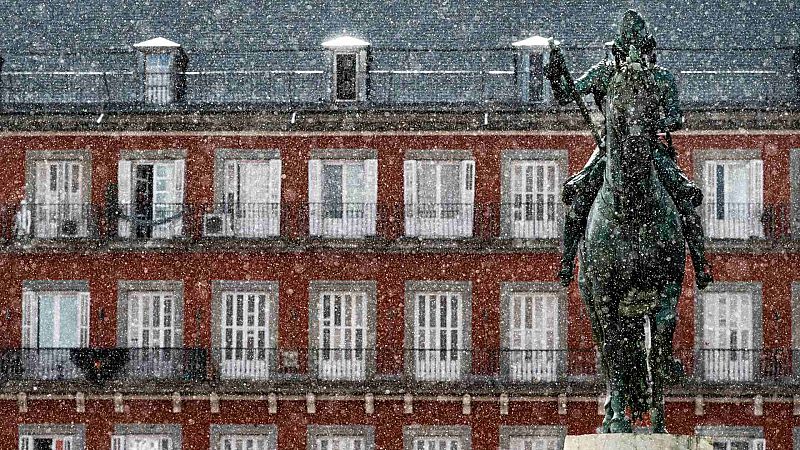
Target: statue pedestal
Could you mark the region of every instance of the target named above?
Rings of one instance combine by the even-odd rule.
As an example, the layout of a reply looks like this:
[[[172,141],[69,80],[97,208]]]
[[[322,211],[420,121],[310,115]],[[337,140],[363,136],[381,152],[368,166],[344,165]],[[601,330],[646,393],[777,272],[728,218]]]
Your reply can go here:
[[[709,439],[692,436],[682,436],[663,434],[648,435],[644,434],[594,434],[592,435],[582,435],[566,436],[564,450],[651,450],[655,449],[662,450],[712,450],[712,445]]]

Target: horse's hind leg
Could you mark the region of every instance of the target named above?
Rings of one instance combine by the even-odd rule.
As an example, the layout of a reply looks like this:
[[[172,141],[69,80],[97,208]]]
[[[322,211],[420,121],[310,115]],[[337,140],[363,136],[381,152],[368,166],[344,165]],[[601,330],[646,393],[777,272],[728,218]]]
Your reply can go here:
[[[657,333],[652,333],[652,343],[648,362],[650,367],[651,377],[651,403],[650,407],[651,429],[654,434],[663,434],[667,433],[666,427],[664,398],[663,394],[665,381],[667,375],[668,366],[671,362],[671,353],[667,350],[665,340],[663,334]]]
[[[667,285],[661,292],[661,303],[658,311],[651,316],[651,338],[650,364],[652,381],[651,414],[651,425],[653,433],[667,433],[665,422],[665,409],[663,395],[664,388],[668,381],[680,376],[677,372],[682,372],[682,366],[675,358],[673,352],[673,336],[677,322],[676,307],[681,288],[679,283],[675,282]]]
[[[598,305],[594,301],[593,283],[584,270],[586,266],[585,261],[581,259],[581,262],[578,273],[579,289],[590,320],[591,329],[594,341],[600,351],[599,356],[600,370],[606,381],[606,400],[604,405],[605,415],[601,424],[596,431],[603,434],[610,432],[610,427],[613,416],[611,392],[609,361],[603,348],[605,340],[601,318]]]

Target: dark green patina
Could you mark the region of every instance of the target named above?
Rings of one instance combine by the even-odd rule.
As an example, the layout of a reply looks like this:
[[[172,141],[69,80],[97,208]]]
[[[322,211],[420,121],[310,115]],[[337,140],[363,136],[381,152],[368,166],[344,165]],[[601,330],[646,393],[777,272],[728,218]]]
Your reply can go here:
[[[573,83],[560,50],[554,44],[547,72],[555,96],[562,105],[576,100],[582,106],[581,95],[592,94],[605,117],[603,133],[594,132],[598,145],[585,168],[565,182],[563,198],[569,209],[565,222],[564,255],[559,276],[565,285],[572,281],[575,254],[580,246],[579,288],[591,320],[593,336],[600,352],[602,369],[607,380],[608,398],[601,432],[631,432],[631,420],[642,417],[649,410],[653,432],[666,433],[663,396],[663,387],[682,372],[681,364],[672,355],[672,341],[677,319],[676,308],[684,276],[686,243],[693,261],[698,287],[702,289],[712,280],[704,255],[702,226],[695,209],[702,202],[702,193],[683,173],[677,165],[669,133],[681,127],[683,120],[674,78],[669,71],[655,64],[655,40],[647,31],[646,21],[631,9],[623,17],[619,36],[609,45],[610,55]],[[665,132],[666,144],[658,137]]]

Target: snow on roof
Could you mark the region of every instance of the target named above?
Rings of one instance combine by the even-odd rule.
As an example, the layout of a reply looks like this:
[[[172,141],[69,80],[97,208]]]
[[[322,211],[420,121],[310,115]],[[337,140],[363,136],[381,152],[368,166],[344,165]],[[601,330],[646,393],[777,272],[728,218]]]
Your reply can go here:
[[[176,48],[181,46],[177,43],[162,37],[157,37],[152,39],[145,41],[139,43],[133,44],[133,47],[140,48],[150,48],[165,47]]]
[[[322,46],[328,48],[356,47],[365,47],[370,45],[370,43],[360,39],[354,37],[346,36],[343,36],[336,38],[323,42]]]
[[[515,47],[538,47],[545,48],[549,47],[549,38],[544,37],[540,36],[533,36],[513,43],[511,44]]]

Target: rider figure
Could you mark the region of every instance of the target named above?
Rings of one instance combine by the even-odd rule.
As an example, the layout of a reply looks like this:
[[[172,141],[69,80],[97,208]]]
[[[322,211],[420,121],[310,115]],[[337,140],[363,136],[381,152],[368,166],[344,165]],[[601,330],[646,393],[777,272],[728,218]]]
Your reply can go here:
[[[655,40],[648,32],[644,18],[635,11],[629,10],[624,14],[620,29],[620,35],[608,44],[612,56],[596,64],[575,81],[574,87],[567,84],[561,75],[567,70],[560,50],[553,51],[547,73],[552,85],[555,98],[564,106],[572,101],[572,89],[583,95],[591,94],[602,112],[609,83],[620,63],[625,61],[632,46],[645,56],[652,67],[658,88],[659,105],[663,115],[657,127],[666,134],[667,144],[658,141],[654,157],[654,164],[659,178],[673,200],[680,214],[683,233],[688,245],[696,276],[696,283],[699,289],[703,289],[713,280],[704,253],[704,235],[700,218],[695,209],[702,201],[702,191],[681,171],[676,162],[676,152],[672,145],[669,133],[682,128],[683,120],[675,79],[671,72],[655,64]],[[567,179],[563,187],[562,199],[569,208],[565,218],[564,233],[564,250],[558,275],[564,285],[569,284],[573,278],[574,262],[579,243],[586,230],[588,216],[595,198],[603,182],[605,166],[605,149],[596,148],[582,170]]]

